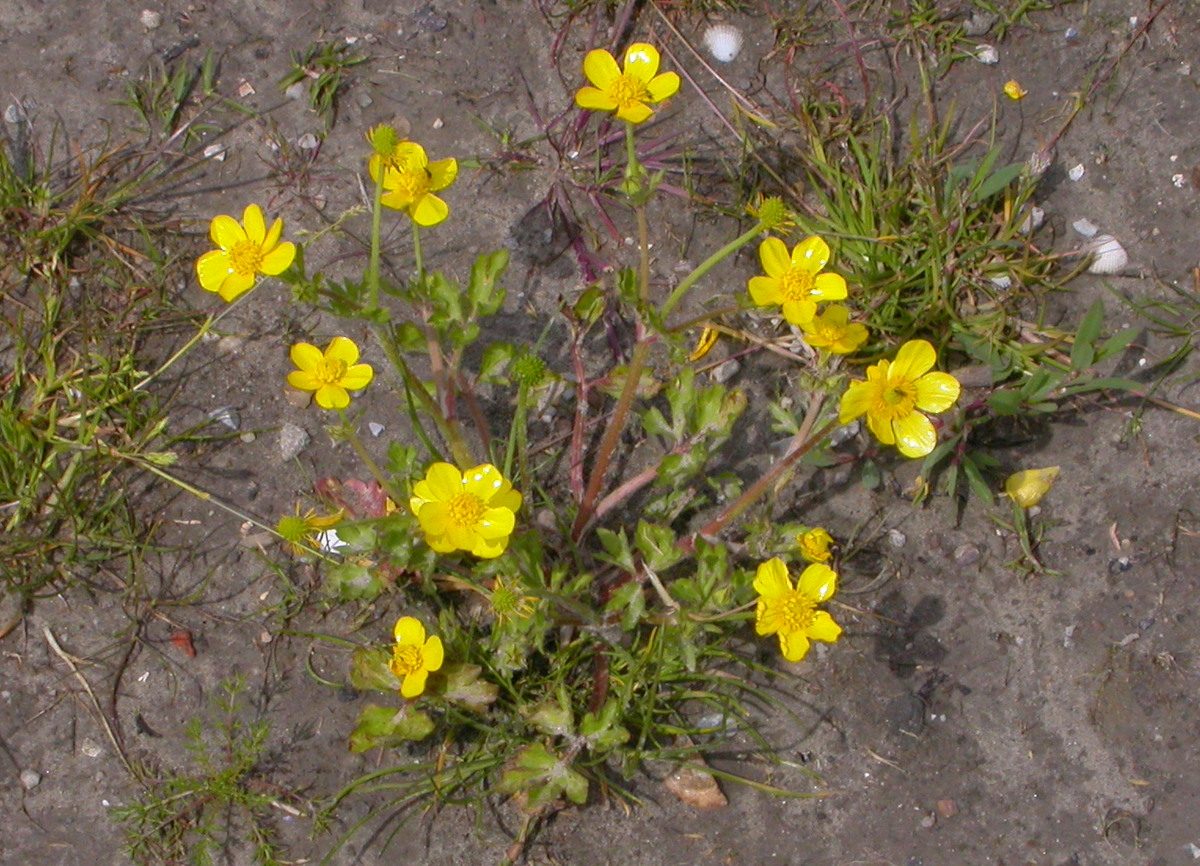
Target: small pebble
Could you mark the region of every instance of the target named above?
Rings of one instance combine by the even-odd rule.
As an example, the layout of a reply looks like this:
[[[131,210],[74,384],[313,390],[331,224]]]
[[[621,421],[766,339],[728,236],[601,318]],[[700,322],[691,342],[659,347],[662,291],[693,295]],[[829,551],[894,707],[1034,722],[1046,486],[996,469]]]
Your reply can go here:
[[[377,422],[368,422],[367,427],[372,436],[377,438],[379,436],[384,432],[385,426]]]
[[[285,423],[279,430],[278,439],[280,460],[285,463],[297,456],[310,442],[309,434],[303,428],[291,423]]]
[[[953,553],[953,557],[956,564],[962,566],[967,566],[972,565],[979,561],[981,554],[979,547],[970,543],[966,543],[956,547]]]
[[[920,822],[921,829],[931,829],[937,824],[937,818],[936,814],[931,812],[923,817]]]
[[[1068,176],[1071,181],[1079,181],[1085,175],[1085,168],[1082,163],[1080,163],[1071,168],[1068,172]]]
[[[287,87],[284,92],[285,97],[291,100],[298,100],[302,98],[304,94],[304,84],[302,80]]]
[[[304,150],[315,150],[319,145],[319,139],[314,133],[303,133],[297,140],[297,147]]]
[[[25,769],[20,772],[19,776],[22,787],[26,790],[31,790],[41,783],[41,774],[36,771],[29,769]]]
[[[89,738],[85,738],[80,747],[81,753],[88,757],[93,758],[99,757],[102,753],[102,748],[94,741]]]
[[[145,9],[140,12],[140,20],[142,25],[148,30],[157,30],[162,24],[163,17],[161,13],[155,10]]]
[[[896,548],[903,548],[907,542],[907,536],[899,530],[894,528],[888,530],[887,535],[889,544]]]
[[[947,819],[955,817],[958,813],[958,807],[955,799],[941,799],[936,802],[935,808],[938,816],[943,819]]]

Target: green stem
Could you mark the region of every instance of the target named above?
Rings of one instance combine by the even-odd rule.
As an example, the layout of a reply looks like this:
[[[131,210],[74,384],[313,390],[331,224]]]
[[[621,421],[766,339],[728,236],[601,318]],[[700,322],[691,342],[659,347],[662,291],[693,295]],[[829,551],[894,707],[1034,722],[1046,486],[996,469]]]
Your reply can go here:
[[[381,164],[375,181],[372,204],[372,214],[371,233],[368,268],[366,276],[369,294],[369,309],[374,310],[378,309],[379,296],[381,244],[382,198],[384,168]]]
[[[414,221],[412,225],[412,234],[414,257],[417,273],[418,281],[423,284],[425,275],[419,225]]]
[[[516,407],[512,423],[505,459],[503,474],[505,478],[512,479],[512,466],[515,455],[519,461],[520,478],[528,480],[528,464],[527,425],[528,406],[530,387],[522,382],[519,387]]]
[[[700,279],[719,262],[752,240],[764,230],[764,225],[760,220],[752,228],[721,248],[699,265],[683,279],[660,308],[661,316],[665,318],[695,284]]]

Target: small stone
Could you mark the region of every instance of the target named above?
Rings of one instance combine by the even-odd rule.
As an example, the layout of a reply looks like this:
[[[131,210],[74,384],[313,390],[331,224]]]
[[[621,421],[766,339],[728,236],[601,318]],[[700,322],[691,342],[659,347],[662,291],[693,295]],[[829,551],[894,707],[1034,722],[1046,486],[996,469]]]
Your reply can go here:
[[[205,147],[202,151],[204,158],[211,159],[218,161],[224,161],[226,157],[226,148],[223,144],[215,143]]]
[[[364,109],[370,107],[373,103],[373,99],[369,94],[364,91],[359,91],[355,97],[355,102],[359,108]]]
[[[284,90],[285,97],[290,100],[298,100],[302,98],[304,94],[304,85],[303,81],[297,81]]]
[[[953,557],[956,564],[960,566],[968,566],[977,563],[981,557],[981,553],[979,547],[970,543],[966,543],[956,547],[953,553]]]
[[[731,379],[739,372],[741,365],[739,361],[735,359],[727,359],[719,364],[712,370],[710,374],[715,382],[723,384]]]
[[[20,772],[19,777],[22,787],[26,790],[31,790],[41,783],[41,774],[36,771],[29,769],[25,769]]]
[[[931,829],[937,824],[937,818],[936,814],[931,812],[926,815],[921,819],[920,824],[921,828],[926,829]]]
[[[93,758],[99,757],[103,751],[99,744],[89,738],[85,738],[80,747],[81,753],[88,757]]]
[[[895,548],[903,548],[907,542],[907,536],[899,530],[894,528],[888,530],[887,535],[889,544]]]
[[[1068,176],[1071,181],[1076,182],[1083,178],[1085,172],[1085,168],[1082,163],[1077,164],[1068,171]]]
[[[302,428],[292,423],[286,423],[280,428],[278,437],[280,461],[285,463],[296,457],[310,442],[309,434]]]
[[[304,150],[313,150],[317,149],[320,143],[318,137],[312,133],[303,133],[297,140],[297,147]]]
[[[256,440],[256,434],[251,431],[247,431],[240,434],[238,438],[242,443],[249,444]]]
[[[155,10],[145,9],[140,12],[140,19],[142,26],[149,30],[156,30],[162,25],[163,17],[161,13]]]
[[[943,819],[949,819],[955,817],[958,813],[958,807],[955,799],[941,799],[936,802],[935,807],[938,816]]]
[[[268,631],[265,630],[261,632],[259,640],[263,645],[272,643],[273,638],[272,634]]]
[[[373,437],[379,437],[385,429],[384,425],[377,422],[368,422],[367,426],[369,431]]]

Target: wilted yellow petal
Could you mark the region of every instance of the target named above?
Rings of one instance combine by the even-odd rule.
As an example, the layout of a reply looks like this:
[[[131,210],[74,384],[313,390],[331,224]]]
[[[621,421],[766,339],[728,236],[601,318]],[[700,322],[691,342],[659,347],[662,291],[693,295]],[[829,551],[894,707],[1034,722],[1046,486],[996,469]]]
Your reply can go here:
[[[1021,507],[1027,509],[1037,505],[1053,485],[1060,472],[1059,466],[1045,468],[1019,471],[1009,476],[1005,483],[1005,493]]]

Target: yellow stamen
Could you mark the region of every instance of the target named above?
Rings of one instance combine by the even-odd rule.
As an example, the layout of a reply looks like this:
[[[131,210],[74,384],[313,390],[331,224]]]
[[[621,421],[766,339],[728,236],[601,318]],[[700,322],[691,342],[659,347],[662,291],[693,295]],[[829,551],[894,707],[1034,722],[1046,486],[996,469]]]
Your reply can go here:
[[[632,75],[624,73],[609,86],[608,95],[616,104],[619,110],[624,110],[643,103],[649,99],[649,94],[644,82]]]
[[[317,381],[326,385],[337,384],[344,378],[347,372],[348,366],[344,360],[333,358],[323,358],[316,366],[312,374]]]
[[[461,526],[477,526],[485,510],[485,505],[477,496],[467,493],[463,493],[450,500],[448,510],[450,519]]]
[[[236,274],[244,276],[253,275],[259,272],[264,256],[264,252],[261,246],[249,240],[244,240],[235,244],[229,251],[228,255],[231,267]]]
[[[785,301],[798,302],[809,298],[814,287],[815,279],[814,274],[799,268],[791,267],[779,278],[780,292]]]
[[[420,671],[423,665],[423,655],[420,647],[413,645],[399,645],[394,648],[391,668],[396,675],[402,677]]]

